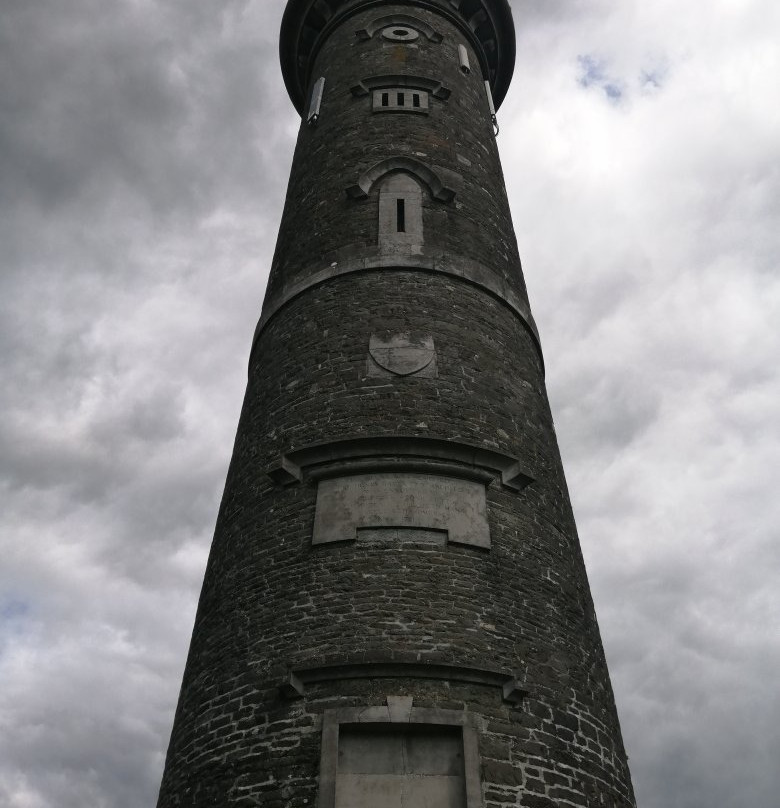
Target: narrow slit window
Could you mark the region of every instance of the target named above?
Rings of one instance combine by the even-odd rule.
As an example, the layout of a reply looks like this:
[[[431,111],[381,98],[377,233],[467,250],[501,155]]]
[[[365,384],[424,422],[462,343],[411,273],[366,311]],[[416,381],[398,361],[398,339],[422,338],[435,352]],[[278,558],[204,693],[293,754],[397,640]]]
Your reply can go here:
[[[424,244],[423,229],[423,189],[417,177],[406,171],[398,171],[383,178],[379,187],[378,224],[378,243],[381,251],[397,252],[413,252]],[[412,112],[410,99],[406,111]]]
[[[430,110],[429,93],[416,88],[380,87],[373,91],[372,111],[384,113],[412,113],[429,115]]]

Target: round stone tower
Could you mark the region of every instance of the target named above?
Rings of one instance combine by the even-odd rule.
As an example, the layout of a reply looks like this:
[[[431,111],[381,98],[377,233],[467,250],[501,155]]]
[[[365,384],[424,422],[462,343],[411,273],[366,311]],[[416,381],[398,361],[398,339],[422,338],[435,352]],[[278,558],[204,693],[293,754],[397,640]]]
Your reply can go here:
[[[508,0],[289,0],[282,25],[281,56],[285,82],[302,122],[265,302],[252,347],[247,392],[207,570],[160,793],[159,808],[262,806],[266,808],[554,808],[628,808],[635,805],[611,689],[545,392],[540,343],[528,303],[495,140],[496,112],[507,90],[514,65],[514,31]]]

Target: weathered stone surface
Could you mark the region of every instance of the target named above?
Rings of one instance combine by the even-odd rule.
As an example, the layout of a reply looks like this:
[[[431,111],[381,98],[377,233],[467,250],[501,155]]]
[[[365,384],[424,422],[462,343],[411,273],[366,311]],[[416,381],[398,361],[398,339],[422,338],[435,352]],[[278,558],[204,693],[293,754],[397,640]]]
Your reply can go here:
[[[161,790],[158,808],[257,805],[267,808],[301,808],[317,804],[326,711],[356,708],[361,714],[412,700],[422,716],[444,710],[470,717],[475,741],[466,749],[483,779],[468,806],[632,808],[634,800],[611,690],[547,400],[540,351],[531,320],[475,43],[478,37],[449,0],[349,5],[355,12],[342,21],[334,17],[307,70],[312,80],[326,78],[319,122],[300,131],[265,309],[266,315],[252,351],[247,391],[201,597]],[[459,443],[457,463],[464,464],[462,446],[480,447],[511,459],[534,476],[532,484],[511,486],[500,473],[482,491],[490,548],[411,538],[404,530],[451,528],[414,519],[378,526],[397,533],[337,544],[314,542],[318,487],[339,477],[314,475],[323,463],[311,446],[398,437]],[[421,191],[421,226],[402,252],[380,245],[378,164],[399,172],[414,164],[430,169],[415,175]],[[372,114],[372,91],[352,92],[375,77],[408,75],[430,79],[429,114]],[[436,349],[435,374],[403,373],[421,359],[396,364],[371,335],[424,335]],[[381,675],[336,678],[300,685],[289,673],[326,665],[394,663]],[[507,672],[497,683],[415,676],[422,664]],[[373,25],[380,16],[422,19],[421,34],[408,44],[383,37]],[[501,683],[517,679],[526,695],[504,702]],[[472,73],[460,72],[457,49],[463,43],[469,50]],[[321,14],[348,4],[318,3]],[[387,370],[382,376],[371,373],[368,359]]]
[[[506,763],[490,760],[486,760],[483,764],[483,776],[484,780],[497,785],[522,786],[524,780],[522,770]]]
[[[367,368],[367,376],[385,376],[389,373],[394,376],[424,376],[435,379],[437,373],[435,360],[436,356],[434,341],[429,334],[414,335],[402,332],[398,334],[372,334],[369,343],[369,364]]]
[[[368,733],[343,730],[339,738],[339,757],[336,787],[336,805],[340,808],[395,808],[402,805],[419,805],[434,808],[466,808],[463,766],[462,740],[458,732],[441,733],[428,731],[404,732],[383,730]]]
[[[269,298],[285,285],[297,282],[319,257],[321,269],[350,257],[374,255],[377,249],[378,187],[364,201],[347,197],[344,187],[357,182],[363,171],[387,157],[404,157],[418,160],[433,170],[456,192],[456,204],[448,206],[424,193],[423,206],[424,254],[461,256],[486,264],[498,280],[525,298],[525,291],[497,147],[487,107],[483,79],[478,69],[465,76],[460,70],[456,48],[466,37],[453,23],[432,10],[388,3],[380,12],[408,14],[434,27],[444,38],[438,43],[423,37],[408,45],[387,42],[379,38],[362,40],[354,34],[377,16],[377,9],[357,13],[331,33],[319,51],[310,76],[326,78],[326,90],[317,127],[302,126],[296,150],[279,238],[268,287]],[[423,76],[440,82],[452,91],[447,101],[431,96],[429,115],[372,115],[372,97],[355,97],[350,89],[360,81],[389,73]],[[472,49],[471,64],[480,64]]]
[[[393,473],[373,473],[320,481],[318,488],[312,541],[314,545],[357,539],[360,528],[396,527],[414,527],[445,532],[449,542],[487,548],[491,545],[487,518],[484,484],[455,478],[425,474]]]

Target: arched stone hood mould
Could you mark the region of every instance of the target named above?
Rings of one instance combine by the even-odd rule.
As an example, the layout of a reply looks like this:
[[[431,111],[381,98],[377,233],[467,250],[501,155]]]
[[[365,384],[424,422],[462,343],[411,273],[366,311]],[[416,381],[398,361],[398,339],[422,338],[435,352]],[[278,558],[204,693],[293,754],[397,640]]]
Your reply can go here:
[[[479,56],[483,76],[490,82],[496,109],[502,102],[510,84],[514,68],[516,43],[514,25],[508,0],[394,0],[393,5],[405,5],[434,10],[451,18],[470,39]],[[282,22],[280,40],[280,57],[284,79],[290,97],[298,112],[303,114],[312,63],[324,36],[334,23],[357,10],[373,6],[379,9],[387,4],[386,0],[288,0]]]

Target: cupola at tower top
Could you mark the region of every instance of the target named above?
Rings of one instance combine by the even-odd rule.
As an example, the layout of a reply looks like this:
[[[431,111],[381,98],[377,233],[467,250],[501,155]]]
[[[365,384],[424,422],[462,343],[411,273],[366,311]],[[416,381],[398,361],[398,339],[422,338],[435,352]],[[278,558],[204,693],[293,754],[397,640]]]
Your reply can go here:
[[[394,0],[390,4],[385,0],[288,0],[282,23],[280,42],[280,56],[285,83],[289,94],[297,110],[303,113],[313,65],[319,49],[331,30],[349,17],[367,7],[408,6],[411,12],[414,8],[427,8],[447,17],[460,27],[478,55],[482,74],[490,84],[496,108],[502,103],[511,81],[515,60],[515,34],[511,11],[508,0]]]

